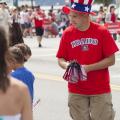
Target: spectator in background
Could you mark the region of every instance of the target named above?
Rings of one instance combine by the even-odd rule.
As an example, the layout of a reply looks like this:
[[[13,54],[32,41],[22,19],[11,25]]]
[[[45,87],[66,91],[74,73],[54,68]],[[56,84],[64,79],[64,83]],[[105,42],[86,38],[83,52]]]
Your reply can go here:
[[[105,15],[104,8],[105,7],[101,6],[98,12],[98,16],[97,17],[96,22],[101,24],[105,23]]]
[[[25,6],[21,6],[19,16],[20,16],[19,23],[20,21],[20,26],[22,31],[22,35],[23,33],[24,34],[25,26]],[[24,35],[23,35],[23,36],[24,36]]]
[[[12,56],[9,53],[8,49],[8,45],[7,41],[8,41],[6,37],[8,36],[6,31],[5,28],[6,27],[0,26],[0,57],[1,55],[0,60],[0,119],[3,120],[33,120],[31,101],[30,95],[27,86],[25,84],[10,76],[9,73],[8,68],[10,64],[9,62],[9,58]]]
[[[28,8],[28,31],[27,31],[29,36],[32,38],[32,12],[33,12],[31,8]]]
[[[7,29],[7,33],[8,32],[10,23],[11,21],[9,12],[7,8],[6,9],[7,3],[3,1],[0,1],[0,24],[2,24],[6,25]]]
[[[105,22],[108,23],[113,23],[117,22],[117,14],[115,12],[115,6],[114,5],[110,5],[108,11],[108,13],[106,15]],[[113,33],[113,36],[114,40],[117,40],[117,33]]]
[[[19,17],[20,19],[18,8],[14,7],[11,9],[11,21],[12,21],[11,25],[9,29],[10,29],[10,41],[9,45],[11,46],[15,46],[13,45],[20,43],[24,43],[23,36],[23,35],[20,24],[19,23]]]
[[[59,25],[59,34],[60,38],[63,32],[69,25],[70,24],[69,21],[68,15],[66,14],[61,10],[61,21]]]
[[[49,36],[54,37],[56,37],[58,35],[59,31],[57,23],[54,21],[52,21],[50,26],[49,24],[49,27],[47,29],[47,33],[48,35],[47,36],[51,35]]]
[[[48,13],[48,16],[52,19],[50,20],[55,21],[56,19],[56,17],[53,11],[53,9],[50,9]]]
[[[24,25],[25,28],[23,33],[24,37],[26,37],[30,35],[31,37],[32,35],[32,29],[31,31],[32,23],[31,25],[32,21],[32,14],[30,9],[28,7],[25,11],[24,16],[24,23],[25,27]]]
[[[56,22],[58,25],[59,26],[62,20],[61,15],[61,9],[58,9],[56,15]]]
[[[48,13],[48,16],[47,16],[45,21],[44,20],[44,24],[46,22],[48,24],[44,25],[45,33],[44,35],[46,38],[51,37],[56,37],[57,36],[59,32],[58,25],[56,22],[55,17],[55,15],[49,14],[52,12]]]
[[[61,14],[61,18],[62,20],[60,26],[63,30],[63,32],[66,28],[67,27],[69,26],[69,19],[67,14],[65,14],[62,10]]]

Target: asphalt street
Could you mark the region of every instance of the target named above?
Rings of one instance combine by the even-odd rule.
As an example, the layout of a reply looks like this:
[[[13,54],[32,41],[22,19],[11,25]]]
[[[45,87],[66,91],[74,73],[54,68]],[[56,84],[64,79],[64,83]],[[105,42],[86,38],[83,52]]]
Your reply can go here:
[[[27,37],[29,38],[25,38],[25,43],[30,46],[30,47],[32,51],[32,56],[29,61],[24,65],[33,72],[36,78],[34,86],[35,92],[35,101],[37,101],[40,97],[40,102],[37,103],[33,110],[34,114],[34,120],[71,120],[71,118],[69,116],[69,112],[67,104],[68,95],[67,90],[67,84],[62,78],[64,71],[58,66],[56,56],[55,58],[56,54],[59,44],[60,40],[60,38],[47,38],[49,39],[44,38],[42,42],[43,47],[39,49],[36,38],[37,37],[31,38]],[[116,115],[115,120],[120,120],[120,108],[119,110],[120,104],[120,78],[120,52],[117,52],[116,55],[116,63],[114,66],[110,67],[111,83],[113,97],[113,101],[115,112],[116,110]],[[120,42],[116,41],[118,42],[116,42],[120,49]]]

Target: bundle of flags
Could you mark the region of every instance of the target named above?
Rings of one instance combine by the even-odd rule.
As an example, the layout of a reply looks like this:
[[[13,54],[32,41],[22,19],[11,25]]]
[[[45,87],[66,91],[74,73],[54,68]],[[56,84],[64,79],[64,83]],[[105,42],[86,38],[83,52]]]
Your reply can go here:
[[[83,81],[87,80],[87,75],[85,71],[83,66],[79,64],[76,60],[75,60],[71,62],[67,68],[63,76],[64,79],[70,83],[77,83],[80,81],[78,80]]]

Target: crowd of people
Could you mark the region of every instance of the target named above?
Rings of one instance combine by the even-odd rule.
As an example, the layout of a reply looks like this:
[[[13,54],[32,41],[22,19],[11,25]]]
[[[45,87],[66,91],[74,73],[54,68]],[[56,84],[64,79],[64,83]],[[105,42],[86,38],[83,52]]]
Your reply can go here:
[[[18,7],[10,7],[5,3],[0,3],[0,21],[3,22],[2,20],[4,16],[4,23],[8,24],[11,33],[10,36],[11,40],[10,44],[11,46],[19,42],[20,43],[24,42],[23,37],[31,36],[29,37],[31,37],[35,35],[37,36],[38,46],[41,47],[43,47],[42,46],[41,42],[43,37],[47,37],[45,38],[60,36],[62,35],[62,33],[65,29],[67,27],[71,24],[70,23],[68,15],[64,13],[61,9],[55,10],[53,6],[51,6],[50,10],[41,9],[41,7],[39,6],[32,7],[25,5]],[[107,8],[103,6],[100,7],[99,11],[97,11],[96,16],[95,22],[102,24],[113,22],[114,24],[118,19],[117,15],[115,12],[115,5],[111,5]],[[115,34],[113,34],[113,36],[115,40],[117,39],[117,35]]]
[[[110,5],[106,10],[106,7],[102,6],[100,8],[98,12],[98,16],[97,17],[96,22],[100,24],[104,24],[103,25],[107,23],[108,24],[113,23],[113,24],[119,21],[118,15],[116,11],[115,12],[116,8],[115,5],[111,4],[113,5]],[[115,31],[114,33],[115,29],[111,34],[113,35],[114,40],[117,40],[117,34]]]
[[[54,12],[53,6],[49,11],[45,12],[47,11],[41,9],[40,6],[36,6],[33,8],[26,5],[24,7],[24,5],[20,7],[10,7],[6,5],[8,4],[0,2],[0,22],[5,24],[8,25],[11,34],[10,35],[10,45],[12,46],[16,44],[17,43],[22,43],[24,42],[23,39],[24,38],[28,36],[32,37],[32,36],[36,35],[37,36],[38,46],[41,47],[42,45],[41,46],[42,37],[45,36],[46,38],[51,37],[55,37],[66,28],[69,24],[68,16],[65,14],[60,10],[59,10],[56,12]]]

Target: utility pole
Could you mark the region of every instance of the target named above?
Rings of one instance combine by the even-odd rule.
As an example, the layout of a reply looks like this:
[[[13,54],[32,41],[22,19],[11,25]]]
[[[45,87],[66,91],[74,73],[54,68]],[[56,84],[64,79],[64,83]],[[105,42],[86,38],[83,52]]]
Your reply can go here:
[[[33,1],[34,0],[31,0],[31,7],[34,8]]]
[[[17,7],[18,7],[18,0],[13,0],[13,5]]]

